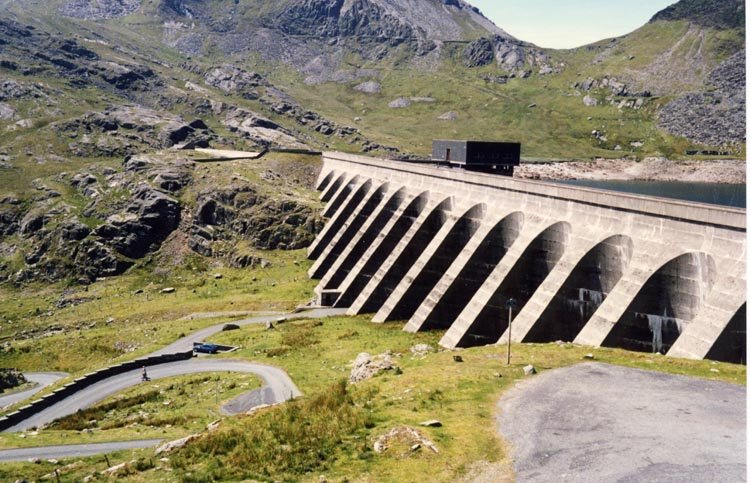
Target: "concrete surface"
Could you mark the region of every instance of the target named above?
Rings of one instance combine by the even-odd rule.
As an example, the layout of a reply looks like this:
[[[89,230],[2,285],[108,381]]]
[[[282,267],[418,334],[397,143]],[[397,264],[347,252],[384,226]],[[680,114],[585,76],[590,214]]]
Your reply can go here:
[[[578,483],[595,482],[746,482],[746,388],[731,384],[596,363],[584,363],[572,367],[547,371],[522,382],[502,397],[499,403],[498,430],[508,442],[518,482],[574,481]]]
[[[26,390],[0,396],[0,409],[4,408],[22,401],[31,397],[46,387],[67,376],[67,373],[57,372],[41,372],[37,373],[24,373],[24,375],[28,381],[35,383],[36,385]]]
[[[41,459],[56,459],[82,457],[122,450],[126,450],[147,448],[157,446],[162,440],[155,439],[153,440],[140,440],[120,442],[100,443],[38,447],[20,448],[0,450],[0,462],[25,461],[36,458]]]

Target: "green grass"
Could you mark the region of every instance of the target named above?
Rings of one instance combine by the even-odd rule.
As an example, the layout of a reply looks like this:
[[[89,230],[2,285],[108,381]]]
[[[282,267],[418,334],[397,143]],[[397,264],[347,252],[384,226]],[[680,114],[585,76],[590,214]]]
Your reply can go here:
[[[0,288],[0,312],[3,320],[0,331],[6,342],[0,353],[0,366],[17,368],[26,371],[52,370],[70,372],[71,376],[147,354],[197,329],[239,318],[220,315],[227,311],[268,312],[287,312],[310,299],[314,282],[308,279],[304,272],[310,264],[304,250],[285,252],[271,252],[261,254],[271,261],[271,267],[250,269],[192,270],[190,263],[167,274],[155,274],[145,270],[139,270],[86,287],[39,286],[22,289]],[[218,312],[213,318],[180,320],[191,314]],[[58,309],[54,306],[61,300],[79,300],[80,304]],[[177,288],[174,294],[162,294],[161,289],[167,287]],[[62,329],[56,333],[50,333],[50,326]],[[213,274],[221,272],[223,279],[215,279]]]
[[[285,474],[296,474],[303,475],[308,472],[319,470],[322,462],[340,459],[354,459],[364,457],[370,453],[366,439],[366,429],[375,425],[367,408],[358,403],[344,380],[340,380],[326,390],[311,397],[286,404],[276,410],[263,412],[252,419],[252,424],[223,430],[207,435],[177,454],[172,461],[173,468],[181,470],[181,479],[188,481],[256,479],[263,481]],[[209,460],[204,457],[208,454],[213,455]],[[200,468],[194,468],[199,460]]]
[[[427,343],[435,347],[443,332],[410,334],[401,330],[403,323],[372,324],[367,316],[291,321],[277,325],[272,331],[262,326],[245,326],[239,330],[219,333],[211,341],[243,347],[239,351],[222,357],[240,358],[283,367],[305,395],[298,402],[264,410],[251,416],[224,418],[220,429],[162,463],[144,464],[144,470],[130,470],[129,481],[177,480],[206,481],[220,477],[232,479],[255,478],[264,481],[314,481],[322,474],[335,481],[369,475],[380,481],[417,481],[425,475],[435,475],[435,481],[454,481],[478,460],[507,466],[507,449],[494,431],[495,404],[501,394],[523,376],[522,366],[532,363],[541,372],[582,362],[586,353],[593,353],[596,361],[740,384],[745,384],[746,368],[738,365],[667,358],[663,356],[612,349],[581,347],[570,344],[514,344],[512,365],[506,366],[504,347],[491,346],[460,351],[464,363],[453,362],[454,351],[433,352],[423,357],[413,357],[408,349],[418,343]],[[164,426],[148,429],[128,426],[88,432],[44,430],[35,436],[0,435],[1,446],[83,442],[158,436]],[[371,450],[375,439],[397,425],[415,426],[428,419],[439,419],[444,425],[439,428],[418,428],[439,447],[440,453],[395,451],[378,455]],[[348,377],[351,363],[361,351],[378,354],[391,350],[399,368],[344,390],[338,381]],[[0,471],[22,471],[24,475],[40,475],[51,470],[45,465],[15,464],[0,466]],[[119,426],[139,405],[114,409],[111,416],[96,424]],[[146,462],[153,458],[147,452],[125,452],[112,458],[111,464],[139,458]],[[155,381],[139,389],[116,396],[123,401],[149,393],[154,382],[166,388],[167,382]],[[81,478],[99,464],[86,464],[88,468],[69,472],[72,478]],[[153,414],[162,420],[169,419],[170,409]],[[194,414],[211,414],[210,406]],[[210,382],[204,399],[211,399]],[[161,434],[179,436],[178,430]],[[144,402],[159,407],[159,400]],[[288,454],[290,458],[287,465],[281,463]],[[252,464],[260,458],[264,465]]]
[[[401,330],[402,324],[372,324],[363,316],[330,318],[320,321],[294,321],[279,325],[275,330],[247,326],[241,330],[216,335],[215,342],[243,345],[243,349],[236,355],[286,368],[305,395],[301,402],[265,411],[257,415],[228,420],[222,430],[201,440],[176,456],[173,467],[181,478],[192,481],[207,481],[213,478],[312,481],[322,474],[335,480],[373,474],[379,481],[414,481],[427,473],[437,481],[455,481],[474,461],[506,462],[507,450],[494,431],[495,403],[502,392],[524,377],[522,367],[530,363],[542,371],[579,363],[588,352],[594,353],[596,361],[744,384],[746,367],[705,361],[690,361],[612,349],[595,349],[567,344],[519,344],[513,346],[513,364],[505,365],[504,348],[491,346],[460,351],[465,363],[454,363],[451,350],[432,353],[422,358],[412,357],[408,349],[416,343],[430,343],[434,348],[441,333],[407,334]],[[333,435],[320,433],[319,425],[330,418],[329,407],[319,402],[337,391],[330,384],[348,376],[351,361],[363,350],[377,355],[390,349],[403,373],[389,372],[350,388],[345,396],[340,391],[340,411],[351,411],[351,418],[332,426]],[[372,442],[396,425],[418,426],[419,421],[438,418],[444,425],[440,428],[419,428],[441,449],[438,455],[422,451],[405,457],[399,452],[378,455],[372,452]],[[303,442],[315,464],[304,458],[282,468],[273,462],[287,454],[305,454],[304,447],[283,448],[292,429],[290,421],[303,412],[311,434],[321,437]],[[149,472],[132,477],[138,482],[153,476]],[[341,441],[340,448],[329,450],[332,441]],[[261,455],[266,465],[251,464]],[[289,341],[304,340],[292,349]],[[274,351],[281,347],[290,348],[280,353]]]

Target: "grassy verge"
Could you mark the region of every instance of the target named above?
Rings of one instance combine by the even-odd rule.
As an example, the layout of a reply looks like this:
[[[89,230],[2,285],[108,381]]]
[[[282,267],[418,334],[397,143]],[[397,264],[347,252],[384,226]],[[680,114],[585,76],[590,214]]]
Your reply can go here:
[[[271,330],[258,326],[246,326],[239,330],[217,334],[212,341],[242,346],[241,350],[231,355],[282,367],[288,371],[305,395],[294,403],[264,410],[250,416],[225,418],[220,428],[163,461],[153,458],[150,452],[124,452],[110,459],[112,464],[142,458],[142,463],[132,464],[124,477],[132,481],[209,481],[216,479],[274,481],[317,481],[322,474],[331,481],[420,481],[428,474],[431,481],[455,481],[467,473],[477,461],[501,465],[506,477],[511,479],[506,448],[495,432],[495,404],[501,394],[524,377],[522,367],[532,363],[540,372],[580,363],[589,352],[600,362],[745,384],[746,367],[705,361],[690,361],[612,349],[595,349],[567,344],[514,344],[512,365],[505,365],[504,347],[485,347],[459,351],[464,362],[453,362],[454,351],[436,351],[420,356],[412,354],[409,348],[421,342],[436,347],[441,332],[410,334],[401,331],[402,324],[371,324],[366,316],[286,322]],[[359,384],[344,388],[339,381],[348,377],[351,362],[363,350],[376,355],[390,350],[400,370],[387,372]],[[437,454],[424,448],[414,451],[403,444],[378,455],[372,448],[376,438],[401,425],[417,428],[439,448]],[[27,464],[0,465],[6,472],[9,467],[28,478],[49,470],[48,466]],[[69,472],[70,478],[82,478],[98,467],[98,459],[83,460],[83,467]],[[111,435],[139,438],[154,434],[122,427]],[[420,421],[439,419],[443,427],[419,427]]]
[[[60,444],[78,444],[139,439],[159,439],[170,440],[204,430],[208,423],[221,418],[220,407],[233,398],[261,386],[260,382],[253,374],[233,373],[207,373],[161,379],[137,385],[88,408],[58,420],[43,429],[14,434],[0,434],[0,448],[27,447]]]

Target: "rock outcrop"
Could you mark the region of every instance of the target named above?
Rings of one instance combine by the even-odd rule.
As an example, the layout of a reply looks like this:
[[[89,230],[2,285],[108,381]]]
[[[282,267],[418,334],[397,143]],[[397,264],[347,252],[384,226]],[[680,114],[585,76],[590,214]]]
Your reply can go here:
[[[468,67],[480,67],[494,63],[500,68],[511,73],[515,77],[525,78],[529,75],[524,73],[531,69],[538,69],[539,75],[545,75],[551,73],[555,70],[550,64],[550,59],[544,52],[530,44],[503,36],[496,36],[491,38],[480,38],[468,44],[463,51],[462,55],[464,64]]]
[[[660,111],[658,123],[659,127],[674,135],[685,137],[696,143],[714,146],[731,145],[746,142],[746,55],[744,50],[731,56],[710,73],[705,91],[687,94],[669,103]]]

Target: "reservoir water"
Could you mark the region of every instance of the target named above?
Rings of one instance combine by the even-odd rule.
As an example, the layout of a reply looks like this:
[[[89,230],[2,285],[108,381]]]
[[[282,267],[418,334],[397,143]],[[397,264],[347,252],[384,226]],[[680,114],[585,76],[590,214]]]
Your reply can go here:
[[[726,184],[706,183],[620,180],[554,180],[560,183],[579,186],[645,195],[662,197],[741,208],[746,208],[746,184]]]

